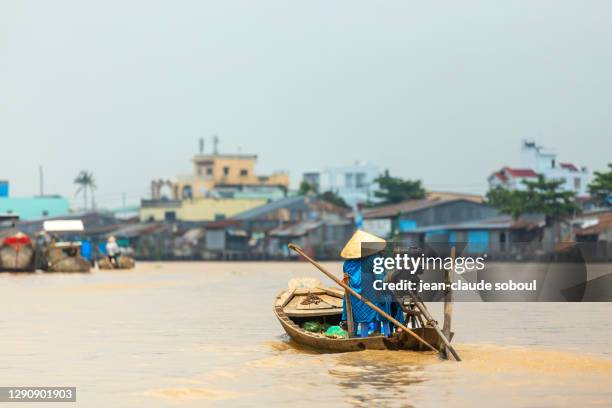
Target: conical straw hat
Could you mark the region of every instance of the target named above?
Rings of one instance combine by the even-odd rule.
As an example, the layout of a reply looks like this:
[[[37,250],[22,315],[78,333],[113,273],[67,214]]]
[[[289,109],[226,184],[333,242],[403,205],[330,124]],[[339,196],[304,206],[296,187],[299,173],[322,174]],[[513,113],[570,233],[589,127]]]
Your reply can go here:
[[[357,230],[342,250],[340,256],[345,259],[356,259],[368,256],[381,251],[386,247],[386,240],[361,230]]]

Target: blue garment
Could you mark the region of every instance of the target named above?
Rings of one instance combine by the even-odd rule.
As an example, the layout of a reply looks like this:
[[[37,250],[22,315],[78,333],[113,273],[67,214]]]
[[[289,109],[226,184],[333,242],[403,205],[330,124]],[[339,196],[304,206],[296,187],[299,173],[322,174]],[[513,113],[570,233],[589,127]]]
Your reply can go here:
[[[365,258],[346,260],[343,266],[343,270],[349,277],[349,286],[354,290],[400,322],[404,323],[404,317],[400,308],[393,304],[392,297],[388,294],[375,290],[373,286],[374,281],[383,279],[385,275],[377,275],[373,273],[373,259],[379,255],[372,255]],[[363,302],[351,294],[351,303],[353,315],[353,319],[354,323],[388,322],[388,320]],[[343,303],[343,309],[342,320],[346,322],[346,297]]]
[[[93,260],[92,259],[92,245],[91,241],[87,240],[83,240],[82,242],[81,240],[81,246],[80,253],[83,258],[89,261]]]

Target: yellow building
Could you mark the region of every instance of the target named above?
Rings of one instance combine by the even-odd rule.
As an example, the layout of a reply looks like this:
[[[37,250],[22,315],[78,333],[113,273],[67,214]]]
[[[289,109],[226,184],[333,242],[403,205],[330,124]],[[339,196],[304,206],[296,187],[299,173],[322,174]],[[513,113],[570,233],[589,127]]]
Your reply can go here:
[[[266,203],[267,199],[237,199],[198,198],[190,200],[143,200],[141,206],[139,213],[140,222],[159,221],[172,221],[176,220],[197,222],[198,221],[212,221],[220,219],[227,218],[247,210],[257,207]]]
[[[152,182],[152,199],[157,200],[162,198],[161,189],[166,186],[170,187],[171,197],[176,200],[215,196],[213,190],[233,189],[241,191],[245,189],[252,191],[258,189],[274,189],[287,191],[289,187],[289,175],[285,172],[277,172],[264,176],[255,174],[256,155],[238,154],[198,154],[193,157],[193,174],[185,176],[179,176],[174,180],[170,181],[158,180]]]

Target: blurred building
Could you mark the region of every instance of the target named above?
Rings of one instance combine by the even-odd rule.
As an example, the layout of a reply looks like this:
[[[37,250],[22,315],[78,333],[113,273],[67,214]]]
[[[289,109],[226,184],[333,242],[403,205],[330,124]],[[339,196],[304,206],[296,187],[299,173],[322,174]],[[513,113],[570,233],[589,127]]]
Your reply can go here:
[[[430,198],[408,200],[398,203],[377,207],[364,211],[364,229],[376,235],[387,238],[394,237],[402,237],[412,242],[416,236],[416,244],[436,239],[435,235],[446,233],[445,225],[479,221],[499,216],[498,211],[494,208],[472,199],[450,197],[443,199],[434,197]]]
[[[205,248],[208,258],[233,259],[273,259],[294,257],[287,247],[288,242],[298,243],[307,253],[314,254],[321,258],[336,258],[342,247],[350,237],[354,229],[348,210],[327,202],[309,196],[295,196],[274,201],[241,213],[229,219],[213,222],[205,226]]]
[[[267,199],[257,198],[196,198],[192,199],[175,199],[141,200],[141,206],[139,212],[139,218],[141,222],[166,221],[178,221],[199,222],[221,220],[267,203]]]
[[[193,172],[188,175],[180,175],[170,180],[155,180],[151,182],[151,200],[159,200],[165,197],[174,200],[185,200],[203,198],[243,198],[254,199],[261,198],[271,200],[280,198],[286,195],[289,187],[289,176],[287,172],[277,172],[267,175],[258,175],[255,171],[257,156],[250,154],[220,154],[215,150],[210,154],[204,154],[203,144],[201,141],[200,152],[193,157]]]
[[[329,168],[325,170],[303,173],[303,181],[315,187],[319,194],[330,190],[342,198],[346,203],[355,209],[360,204],[376,201],[373,193],[378,189],[378,184],[374,181],[380,174],[380,167],[364,162],[358,162],[350,166]]]
[[[578,197],[588,196],[588,186],[590,179],[590,173],[586,167],[579,167],[572,163],[566,162],[558,162],[556,155],[553,151],[546,149],[532,141],[524,141],[521,150],[521,168],[504,167],[489,176],[488,180],[490,188],[502,187],[514,190],[524,190],[527,188],[523,182],[524,180],[531,181],[537,180],[538,174],[542,175],[548,180],[558,180],[563,181],[561,188],[565,191],[574,191]]]
[[[9,196],[9,182],[5,180],[0,180],[0,198],[5,198]]]
[[[60,196],[53,195],[29,197],[10,197],[9,192],[9,182],[2,180],[0,183],[0,214],[10,218],[22,220],[29,220],[66,215],[70,212],[68,200]]]

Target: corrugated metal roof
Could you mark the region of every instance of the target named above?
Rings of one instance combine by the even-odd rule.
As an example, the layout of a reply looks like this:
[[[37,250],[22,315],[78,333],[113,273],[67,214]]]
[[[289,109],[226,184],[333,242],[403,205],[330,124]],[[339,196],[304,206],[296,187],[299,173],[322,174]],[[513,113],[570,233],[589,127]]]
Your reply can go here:
[[[573,172],[578,172],[578,168],[572,163],[560,163],[560,167],[567,169]]]
[[[407,200],[400,203],[383,206],[365,211],[363,215],[365,219],[382,218],[388,218],[397,216],[400,213],[408,213],[432,207],[443,204],[462,201],[471,203],[472,204],[479,204],[471,200],[463,198],[443,199],[436,198],[434,199],[425,198],[427,199],[413,200]]]
[[[576,231],[576,235],[593,235],[601,233],[607,230],[612,230],[612,211],[608,212],[605,212],[582,218],[588,226],[585,228],[578,228]],[[587,223],[586,221],[592,221]]]
[[[270,213],[283,208],[303,202],[306,203],[306,196],[294,196],[280,199],[243,212],[231,217],[231,219],[246,220],[256,219]]]
[[[530,219],[525,218],[514,221],[510,216],[502,216],[483,220],[472,221],[461,223],[441,225],[434,225],[415,229],[404,232],[407,233],[423,233],[441,230],[459,230],[504,229],[516,229],[531,228],[543,225],[543,219],[536,218]]]
[[[142,235],[151,234],[166,229],[170,229],[170,226],[161,222],[157,222],[153,223],[146,223],[132,224],[126,225],[115,230],[105,235],[108,236],[113,236],[129,238],[138,236]]]
[[[515,168],[505,167],[501,170],[503,171],[508,174],[509,174],[514,177],[537,177],[537,173],[534,170],[525,168]]]
[[[270,236],[288,236],[293,237],[298,236],[302,236],[315,229],[322,225],[322,221],[306,220],[293,225],[276,228],[270,231]]]

